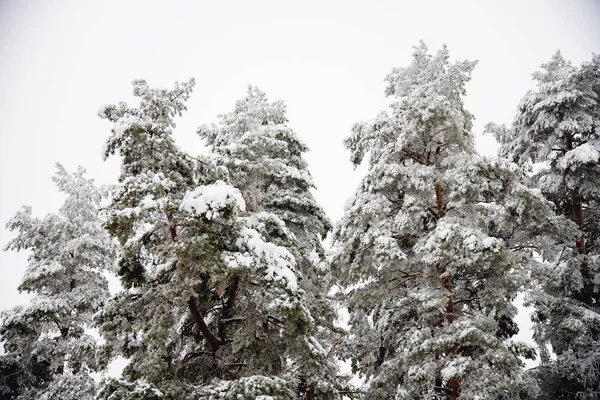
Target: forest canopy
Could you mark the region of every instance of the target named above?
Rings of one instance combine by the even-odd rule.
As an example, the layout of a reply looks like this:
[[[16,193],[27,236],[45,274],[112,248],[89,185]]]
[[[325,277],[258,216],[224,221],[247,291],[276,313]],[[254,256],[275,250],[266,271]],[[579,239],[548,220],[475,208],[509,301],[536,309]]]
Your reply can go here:
[[[102,106],[97,115],[107,122],[103,159],[116,157],[120,163],[119,179],[108,186],[97,186],[82,167],[71,173],[58,163],[53,181],[66,198],[61,208],[40,219],[25,205],[5,226],[14,233],[4,250],[28,251],[27,267],[18,290],[32,294],[29,304],[0,312],[0,399],[87,400],[298,399],[309,400],[360,399],[432,400],[599,399],[600,387],[600,55],[575,67],[558,52],[533,75],[535,87],[522,98],[511,125],[490,122],[484,129],[500,143],[497,157],[481,157],[474,148],[473,116],[465,107],[466,88],[477,61],[453,61],[446,46],[433,53],[420,41],[407,65],[392,69],[385,79],[389,108],[353,126],[343,144],[349,152],[348,168],[364,165],[366,171],[339,221],[332,222],[314,196],[315,185],[304,154],[309,150],[288,119],[284,101],[272,101],[258,87],[249,86],[245,96],[213,124],[200,126],[196,132],[209,151],[192,155],[177,145],[173,134],[196,85],[194,79],[157,89],[141,78],[132,82],[136,104],[119,103]],[[532,310],[533,344],[513,340],[518,331],[516,297],[521,293]],[[128,362],[118,379],[103,376],[119,356]],[[119,277],[120,290],[109,292],[109,276]],[[525,359],[537,360],[539,366],[526,370]]]

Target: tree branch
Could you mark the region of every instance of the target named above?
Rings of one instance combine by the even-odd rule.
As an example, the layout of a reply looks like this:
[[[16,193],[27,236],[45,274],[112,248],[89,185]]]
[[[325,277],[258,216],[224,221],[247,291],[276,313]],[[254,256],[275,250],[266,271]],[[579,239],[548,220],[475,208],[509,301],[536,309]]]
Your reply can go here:
[[[431,164],[424,160],[421,156],[411,152],[407,148],[403,147],[402,150],[402,151],[412,159],[418,163],[422,165],[428,166]]]
[[[226,319],[221,319],[220,322],[226,324],[233,323],[237,323],[242,322],[247,318],[245,317],[234,317]]]
[[[439,219],[445,216],[447,203],[443,203],[442,193],[442,189],[441,184],[437,183],[433,186],[435,187],[436,201],[436,205],[438,210],[437,214]]]
[[[472,298],[466,299],[460,299],[453,302],[454,305],[458,304],[462,302],[470,302],[478,300],[480,300],[480,298],[476,297]]]
[[[171,224],[169,227],[169,231],[171,238],[171,239],[174,244],[177,240],[177,233],[176,226],[175,224]]]
[[[440,217],[437,213],[431,206],[427,206],[427,210],[437,219],[441,218]]]
[[[184,361],[193,358],[198,357],[204,355],[213,355],[213,353],[204,351],[200,351],[198,352],[191,352],[185,355],[183,359]]]
[[[202,315],[197,306],[195,297],[191,295],[188,304],[189,308],[200,331],[209,344],[214,354],[220,347],[223,344],[221,340],[215,336],[206,324]]]
[[[154,228],[149,231],[145,232],[140,239],[140,241],[142,244],[146,244],[152,235],[160,228],[165,225],[160,224],[156,224]]]
[[[226,364],[221,367],[225,368],[240,367],[243,367],[247,365],[246,363],[242,362],[238,363],[232,363]]]
[[[392,238],[398,240],[405,240],[411,238],[415,238],[419,237],[415,234],[404,234],[402,235],[392,235]]]

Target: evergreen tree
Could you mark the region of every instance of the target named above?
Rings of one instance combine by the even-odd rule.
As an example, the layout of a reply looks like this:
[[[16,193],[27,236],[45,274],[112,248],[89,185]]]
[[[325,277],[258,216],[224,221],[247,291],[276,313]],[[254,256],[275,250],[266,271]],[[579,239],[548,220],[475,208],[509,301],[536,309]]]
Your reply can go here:
[[[99,214],[101,191],[93,185],[93,181],[85,178],[81,168],[74,174],[68,174],[61,165],[57,164],[57,172],[53,179],[61,192],[67,195],[65,202],[57,214],[51,214],[42,219],[31,216],[31,207],[25,207],[8,222],[7,228],[18,232],[17,236],[7,244],[6,250],[27,250],[31,252],[27,269],[18,290],[34,294],[30,304],[25,307],[19,306],[0,315],[0,339],[4,344],[5,354],[0,357],[0,397],[4,399],[39,399],[58,400],[93,399],[95,392],[95,384],[89,373],[97,368],[95,359],[96,341],[85,329],[91,328],[93,315],[99,310],[109,295],[107,282],[101,272],[113,269],[113,262],[116,255],[116,246],[104,231]]]
[[[576,238],[569,240],[569,235],[562,235],[567,244],[556,246],[554,250],[541,253],[547,262],[536,271],[542,290],[533,293],[530,299],[536,310],[533,317],[536,327],[536,337],[545,353],[548,342],[556,354],[556,360],[550,362],[548,355],[542,359],[543,365],[539,373],[548,399],[600,398],[600,121],[600,56],[594,54],[592,61],[584,63],[578,68],[567,62],[558,51],[547,64],[542,65],[542,70],[533,74],[538,86],[526,94],[519,106],[511,129],[490,124],[488,128],[502,144],[500,155],[508,158],[530,172],[533,164],[539,164],[539,170],[530,176],[530,184],[541,191],[546,198],[554,203],[557,214],[570,218],[578,228]]]
[[[320,240],[324,238],[331,229],[331,223],[310,192],[315,187],[302,155],[309,150],[288,125],[283,101],[269,102],[265,94],[255,87],[249,87],[245,98],[237,102],[233,112],[219,116],[221,121],[216,125],[199,127],[198,132],[217,155],[217,162],[227,168],[230,180],[243,194],[249,210],[266,211],[277,215],[295,235],[302,253],[307,254],[317,250],[321,257],[323,250]],[[302,270],[308,279],[315,273],[313,265],[306,264]]]
[[[105,382],[99,397],[106,399],[195,399],[201,396],[212,399],[247,398],[294,398],[293,373],[298,354],[305,359],[322,360],[326,355],[315,337],[315,323],[304,291],[298,285],[299,274],[295,257],[286,247],[294,241],[294,236],[279,217],[267,212],[253,212],[240,191],[227,182],[229,171],[207,157],[194,159],[178,149],[173,140],[174,116],[185,110],[184,102],[190,97],[193,81],[177,85],[171,90],[149,88],[145,81],[134,81],[134,94],[140,98],[140,107],[130,107],[123,103],[102,108],[99,114],[114,124],[106,149],[106,156],[118,151],[123,157],[120,183],[108,211],[107,230],[120,240],[122,247],[119,260],[119,273],[126,290],[114,297],[99,317],[101,332],[106,341],[102,358],[106,362],[119,353],[131,361],[122,374],[124,379]],[[327,381],[318,389],[324,392]]]
[[[269,102],[265,94],[255,87],[249,87],[245,98],[237,102],[233,111],[219,116],[219,125],[201,126],[198,131],[216,155],[216,162],[229,170],[228,180],[240,190],[246,200],[248,211],[273,213],[279,217],[293,234],[294,240],[288,247],[296,259],[301,278],[299,285],[305,292],[310,310],[315,319],[319,341],[332,343],[332,337],[337,334],[333,324],[336,315],[331,303],[325,297],[330,288],[330,273],[321,241],[331,229],[331,224],[309,190],[315,187],[302,155],[309,150],[288,125],[283,101]],[[301,362],[297,374],[298,378],[297,391],[308,393],[306,398],[325,395],[316,391],[320,381],[324,380],[334,384],[336,369],[332,361],[321,359],[316,362],[310,358]]]
[[[356,124],[344,145],[351,151],[353,164],[359,166],[366,154],[370,154],[367,174],[346,207],[345,215],[334,232],[334,245],[338,248],[333,267],[342,285],[347,286],[351,331],[347,347],[354,371],[368,378],[367,399],[517,399],[536,393],[535,383],[523,373],[520,356],[534,357],[533,348],[508,340],[519,330],[513,319],[517,311],[512,302],[525,279],[526,255],[510,250],[510,241],[526,241],[530,237],[519,232],[521,227],[540,231],[551,228],[556,221],[544,219],[552,208],[540,195],[519,185],[517,168],[505,162],[482,159],[475,153],[471,131],[473,116],[464,109],[462,98],[476,62],[450,62],[446,46],[433,56],[423,42],[414,50],[412,62],[406,67],[395,69],[387,77],[386,95],[393,97],[391,113],[383,112],[373,120]]]

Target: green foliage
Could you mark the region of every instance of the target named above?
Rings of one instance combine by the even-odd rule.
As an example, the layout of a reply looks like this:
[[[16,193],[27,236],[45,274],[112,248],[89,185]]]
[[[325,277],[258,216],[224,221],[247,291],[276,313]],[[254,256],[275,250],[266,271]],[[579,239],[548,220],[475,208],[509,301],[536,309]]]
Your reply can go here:
[[[501,143],[500,155],[518,163],[523,170],[530,172],[528,182],[530,186],[539,190],[555,207],[549,214],[555,218],[572,219],[572,223],[563,229],[555,230],[554,238],[541,248],[537,246],[531,247],[543,257],[544,262],[533,266],[533,276],[539,289],[530,294],[528,302],[537,310],[531,317],[536,326],[535,337],[540,346],[543,366],[535,374],[544,388],[543,398],[568,398],[593,399],[600,396],[600,292],[600,215],[598,211],[600,203],[600,87],[600,57],[594,54],[591,60],[576,68],[558,52],[533,75],[537,88],[528,92],[520,103],[512,128],[488,124],[488,131],[493,132]],[[557,360],[551,362],[546,345],[551,344]],[[536,173],[531,173],[534,163],[538,166]]]
[[[551,225],[544,216],[551,206],[539,195],[520,185],[518,171],[506,162],[483,159],[475,155],[471,130],[473,116],[464,109],[462,98],[475,63],[467,61],[451,63],[446,46],[431,56],[422,42],[414,51],[412,61],[407,67],[394,69],[387,79],[386,94],[392,97],[391,112],[380,113],[375,119],[355,124],[351,136],[343,142],[351,152],[351,160],[357,166],[368,153],[368,171],[356,192],[347,204],[344,217],[336,227],[333,238],[337,251],[333,263],[335,274],[346,291],[351,330],[341,346],[340,356],[351,358],[353,370],[370,383],[365,398],[426,399],[454,398],[467,399],[495,398],[518,399],[524,393],[535,394],[534,380],[523,374],[519,356],[531,356],[532,349],[509,340],[518,331],[514,319],[517,309],[511,302],[526,281],[528,252],[511,251],[511,243],[529,242],[531,235],[520,232],[523,225],[538,229]]]
[[[19,307],[0,313],[0,339],[3,343],[6,354],[0,356],[0,367],[3,371],[0,381],[0,394],[17,399],[92,399],[96,387],[88,373],[97,369],[95,356],[96,340],[84,330],[93,326],[93,315],[100,310],[108,296],[108,284],[102,272],[112,270],[116,251],[115,244],[102,229],[102,221],[99,215],[100,202],[104,189],[95,188],[92,180],[86,179],[82,168],[70,175],[61,165],[57,165],[57,172],[53,179],[60,190],[68,196],[58,213],[49,215],[42,219],[33,217],[29,207],[25,207],[8,222],[7,228],[17,232],[17,236],[6,245],[7,250],[31,250],[27,269],[18,289],[35,295],[26,307]]]
[[[256,387],[251,396],[285,393],[297,387],[294,371],[300,370],[315,377],[310,385],[335,378],[335,367],[321,356],[315,357],[311,351],[315,342],[317,309],[312,306],[310,294],[299,286],[303,272],[298,269],[300,255],[297,237],[288,227],[283,215],[261,205],[248,184],[240,189],[233,186],[244,182],[233,178],[243,176],[265,181],[252,165],[257,159],[270,154],[273,137],[289,140],[284,146],[296,153],[281,154],[275,165],[285,172],[293,167],[284,165],[290,156],[302,169],[306,165],[299,156],[303,148],[294,136],[255,132],[256,143],[248,143],[242,155],[247,158],[235,163],[223,162],[221,156],[192,158],[177,148],[172,137],[173,116],[181,112],[191,92],[193,81],[175,85],[175,89],[151,89],[142,81],[134,81],[134,95],[140,97],[139,107],[130,107],[123,103],[102,108],[100,115],[113,123],[112,134],[107,143],[106,155],[119,153],[123,156],[120,183],[114,190],[106,227],[121,243],[118,271],[125,290],[113,297],[97,317],[105,343],[100,352],[100,363],[105,366],[117,354],[128,358],[129,363],[123,372],[123,383],[107,382],[102,390],[103,396],[126,396],[126,386],[146,382],[169,399],[193,398],[197,390],[209,391],[223,379],[235,385],[258,374],[283,386],[275,391],[265,386],[263,393]],[[326,219],[309,192],[311,185],[300,179],[303,198],[310,203],[301,213],[307,222],[305,234],[314,245],[326,227]],[[254,118],[248,110],[248,117],[234,120],[249,129]],[[272,192],[269,196],[281,198],[283,194]],[[311,210],[321,212],[315,216],[309,215]],[[270,180],[280,172],[272,171]],[[268,111],[263,118],[274,117]],[[318,232],[308,230],[317,225]]]

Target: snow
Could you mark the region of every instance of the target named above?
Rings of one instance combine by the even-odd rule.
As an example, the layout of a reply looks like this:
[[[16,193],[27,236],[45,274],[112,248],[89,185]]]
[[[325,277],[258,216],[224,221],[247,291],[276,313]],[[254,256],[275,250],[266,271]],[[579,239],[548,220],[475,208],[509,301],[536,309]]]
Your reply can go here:
[[[212,384],[202,389],[203,398],[210,400],[231,399],[251,399],[273,400],[279,398],[278,396],[272,396],[264,393],[282,392],[287,385],[287,382],[281,378],[258,375],[243,377],[236,380],[214,380]]]
[[[311,336],[312,337],[309,337],[305,338],[306,343],[308,346],[311,352],[316,355],[325,357],[329,354],[327,352],[319,342],[317,339]]]
[[[465,367],[469,366],[470,360],[467,358],[463,357],[459,357],[450,361],[441,371],[442,378],[446,381],[454,377],[460,376],[464,371]]]
[[[54,261],[47,263],[31,262],[26,271],[23,278],[24,282],[26,279],[27,281],[34,280],[55,274],[59,273],[65,269],[61,263]]]
[[[108,196],[102,197],[100,201],[99,206],[102,209],[107,208],[112,202],[112,194],[111,192]]]
[[[511,300],[525,276],[524,259],[513,256],[502,238],[527,218],[543,220],[545,210],[533,209],[545,199],[532,199],[518,191],[520,169],[505,161],[484,159],[475,155],[471,130],[473,116],[463,106],[464,87],[475,64],[469,61],[450,64],[445,46],[435,55],[428,55],[426,46],[422,43],[416,49],[413,62],[406,68],[395,69],[386,79],[388,87],[385,93],[393,98],[392,113],[380,113],[377,119],[355,125],[346,143],[355,164],[369,153],[369,169],[354,197],[347,204],[344,219],[337,225],[333,240],[338,252],[332,263],[340,276],[341,285],[346,287],[372,278],[373,283],[347,293],[346,304],[350,305],[350,326],[355,333],[347,339],[354,366],[374,384],[367,389],[368,398],[414,398],[432,395],[433,378],[440,373],[444,386],[453,377],[463,378],[463,396],[472,399],[470,389],[485,398],[495,398],[497,387],[510,385],[520,390],[522,373],[519,360],[498,335],[497,317],[514,317]],[[507,365],[505,369],[479,368],[489,361],[488,353],[495,357],[494,363]],[[476,349],[463,359],[454,349],[461,346]],[[454,318],[450,321],[447,314],[449,294],[454,301]],[[477,370],[477,383],[467,381]]]
[[[169,200],[168,198],[164,197],[156,199],[152,195],[148,195],[143,199],[141,204],[143,209],[147,210],[156,209],[163,209],[168,202]]]
[[[240,237],[236,243],[241,248],[247,249],[252,255],[258,259],[257,265],[266,265],[265,278],[270,281],[280,281],[285,280],[287,288],[293,291],[297,291],[298,287],[296,275],[294,271],[294,265],[295,261],[294,257],[287,249],[265,241],[256,230],[248,228],[243,228],[240,233]],[[246,267],[249,263],[249,257],[244,255],[231,258],[227,259],[231,267],[238,267],[237,262],[241,261]]]
[[[312,266],[317,269],[322,271],[326,270],[328,266],[326,262],[322,260],[321,259],[320,255],[314,250],[309,254],[308,259],[311,263]]]
[[[108,104],[106,104],[101,106],[100,106],[97,111],[97,115],[101,116],[105,115],[105,114],[112,106]]]
[[[143,210],[139,207],[133,207],[129,208],[125,208],[121,210],[114,211],[115,214],[123,217],[130,218],[139,215],[142,211]]]
[[[57,165],[58,170],[53,179],[59,190],[68,195],[58,213],[51,214],[42,219],[32,217],[29,209],[19,212],[9,223],[9,228],[18,231],[17,237],[8,244],[7,249],[31,251],[28,267],[21,283],[20,290],[26,290],[34,295],[27,307],[17,307],[6,314],[0,312],[0,342],[4,342],[6,350],[22,358],[25,363],[29,354],[54,354],[59,350],[63,359],[56,359],[57,364],[65,364],[65,373],[52,379],[41,393],[35,389],[31,394],[32,398],[89,398],[94,389],[92,379],[88,373],[96,368],[93,358],[96,348],[96,338],[88,334],[72,334],[64,338],[58,330],[68,327],[70,332],[83,331],[93,324],[93,319],[108,296],[107,283],[102,274],[112,267],[117,246],[103,228],[98,209],[103,190],[95,187],[92,180],[86,179],[82,168],[70,175],[61,165]],[[81,364],[81,370],[75,375],[66,361]],[[30,373],[35,376],[44,370],[31,369]],[[24,323],[28,327],[25,336],[22,330]]]
[[[580,165],[585,164],[598,163],[600,160],[600,144],[591,142],[589,142],[581,145],[572,150],[566,152],[559,162],[559,166],[564,170],[576,170]]]
[[[422,45],[410,67],[394,70],[387,80],[389,94],[395,96],[392,113],[383,113],[370,122],[357,124],[346,143],[357,162],[366,154],[371,156],[369,174],[346,208],[346,215],[334,238],[339,253],[330,263],[323,261],[323,251],[314,232],[328,233],[327,223],[315,216],[321,210],[308,194],[312,181],[306,168],[292,130],[275,121],[285,118],[277,103],[266,110],[251,97],[236,105],[236,112],[222,116],[222,126],[204,134],[221,156],[202,167],[180,152],[159,154],[158,145],[142,155],[124,175],[115,200],[109,204],[109,217],[124,216],[133,219],[123,224],[126,251],[131,249],[147,280],[128,291],[141,301],[123,302],[103,316],[104,342],[113,354],[132,350],[130,377],[160,375],[165,351],[175,347],[185,362],[185,351],[200,348],[181,332],[192,322],[185,302],[189,293],[198,295],[198,287],[218,293],[205,308],[207,324],[215,326],[231,275],[242,279],[246,308],[262,315],[275,311],[286,323],[285,342],[281,340],[281,358],[301,372],[305,361],[320,363],[335,349],[326,334],[327,306],[317,286],[335,284],[345,291],[336,323],[353,330],[343,343],[348,354],[355,350],[354,364],[377,392],[379,384],[390,385],[397,398],[412,398],[431,390],[433,377],[462,379],[464,398],[494,398],[494,384],[520,387],[522,370],[516,357],[524,346],[505,338],[500,316],[517,322],[523,311],[515,318],[515,308],[510,301],[531,275],[523,266],[532,258],[516,250],[523,242],[519,229],[548,219],[541,190],[518,189],[520,169],[508,163],[475,159],[472,149],[471,116],[465,109],[460,98],[474,63],[448,64],[445,47],[434,59]],[[292,384],[278,378],[255,376],[224,380],[199,380],[193,384],[211,399],[251,398],[269,400],[279,398]],[[148,136],[153,143],[169,143],[164,131],[143,135],[157,121],[144,118],[147,110],[125,111],[105,106],[98,112],[110,115],[113,124],[110,150],[127,148],[130,136]],[[599,144],[590,140],[569,151],[557,150],[543,167],[548,171],[560,170],[573,176],[600,162]],[[72,297],[57,299],[39,294],[28,306],[0,316],[3,321],[73,314]],[[599,322],[596,312],[570,305],[569,314],[553,321],[551,329],[579,333]],[[60,275],[67,266],[33,260],[24,279],[34,280]],[[252,342],[260,325],[253,320],[229,331],[241,349]],[[135,89],[144,94],[145,108],[160,111],[162,126],[174,126],[168,115],[178,108],[147,100],[150,90],[141,83]],[[78,238],[64,246],[63,254],[80,257],[86,252],[87,235],[78,233]],[[167,220],[183,227],[175,233],[155,236],[156,240],[138,240],[150,229],[160,230]],[[159,394],[160,378],[137,382],[132,392]],[[194,259],[195,244],[208,245],[204,254],[221,255],[220,263]],[[94,340],[84,335],[71,346],[82,353],[94,353]],[[535,105],[537,111],[569,99],[569,93],[560,93]],[[564,178],[559,174],[545,178],[544,195],[549,187],[559,190]],[[585,121],[565,120],[559,125],[562,130],[585,130]],[[581,289],[583,278],[576,269],[569,285]],[[43,231],[59,236],[66,230],[59,224]],[[556,263],[564,277],[573,267],[572,263]],[[447,318],[448,298],[454,298],[453,319]],[[171,267],[164,281],[148,279]],[[372,393],[371,398],[393,398],[394,393]],[[199,285],[198,269],[211,278]],[[216,240],[197,241],[202,231]],[[45,340],[58,332],[55,327],[41,336]],[[308,322],[295,332],[290,322]],[[201,187],[199,182],[214,181],[217,175],[223,179]],[[552,127],[551,119],[544,119],[539,126]],[[188,230],[209,225],[215,230]],[[101,296],[88,301],[95,308]],[[404,148],[411,149],[411,158],[402,152]],[[175,169],[171,160],[183,161]],[[317,385],[331,384],[325,377]],[[78,265],[91,264],[84,257]],[[105,285],[87,293],[99,293]],[[312,370],[325,370],[322,363]],[[316,337],[325,337],[324,346]]]
[[[121,138],[126,131],[132,127],[141,123],[140,118],[133,116],[126,116],[121,118],[120,118],[114,123],[113,130],[114,134],[113,139],[117,139]]]
[[[212,184],[197,187],[195,190],[186,193],[179,207],[179,211],[185,211],[191,214],[199,216],[203,216],[208,220],[220,217],[227,212],[235,212],[245,210],[246,206],[245,202],[239,190],[228,184],[219,180]]]

